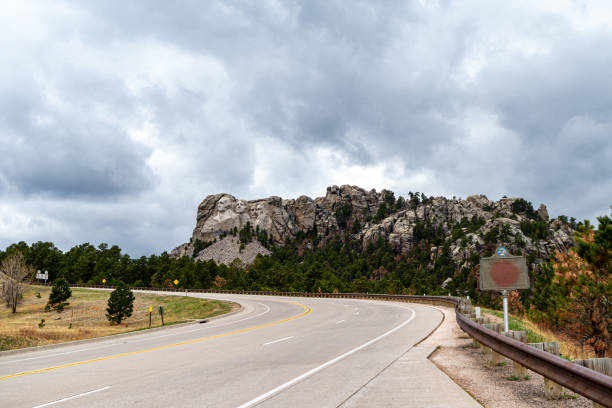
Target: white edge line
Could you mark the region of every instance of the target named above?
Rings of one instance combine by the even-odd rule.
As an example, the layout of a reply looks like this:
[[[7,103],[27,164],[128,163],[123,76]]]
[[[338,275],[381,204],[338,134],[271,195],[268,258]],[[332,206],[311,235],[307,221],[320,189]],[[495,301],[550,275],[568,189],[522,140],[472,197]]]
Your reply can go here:
[[[343,322],[345,322],[345,320],[340,320],[338,321],[334,324],[339,324]]]
[[[324,369],[349,356],[393,333],[407,325],[416,316],[416,312],[412,309],[406,308],[412,312],[412,316],[399,325],[392,329],[365,343],[312,369],[304,373],[253,399],[237,407],[238,408],[249,408],[286,389]]]
[[[107,386],[102,388],[83,393],[68,397],[58,400],[33,407],[34,408],[40,408],[45,407],[63,402],[69,400],[73,399],[92,394],[98,392],[106,390],[111,388],[111,386]]]
[[[5,361],[0,361],[0,365],[5,365],[18,362],[34,360],[53,357],[81,352],[101,349],[120,345],[137,343],[172,336],[177,336],[182,334],[186,334],[198,331],[217,328],[226,326],[261,316],[270,312],[270,307],[262,303],[254,302],[256,304],[264,306],[265,311],[256,315],[223,323],[223,324],[207,326],[195,329],[177,332],[156,336],[124,341],[117,343],[108,344],[65,352],[41,355],[39,356],[13,360]],[[104,338],[98,338],[103,342]],[[148,333],[144,332],[141,334],[145,335]]]
[[[19,362],[34,360],[44,358],[48,358],[57,356],[70,354],[94,350],[111,347],[118,345],[115,343],[113,344],[101,345],[101,346],[89,348],[80,349],[71,351],[44,355],[33,357],[14,360],[4,361],[0,361],[0,365],[4,365]]]
[[[283,338],[277,340],[265,343],[262,345],[268,345],[284,341],[288,340],[293,338],[295,336],[291,336]]]

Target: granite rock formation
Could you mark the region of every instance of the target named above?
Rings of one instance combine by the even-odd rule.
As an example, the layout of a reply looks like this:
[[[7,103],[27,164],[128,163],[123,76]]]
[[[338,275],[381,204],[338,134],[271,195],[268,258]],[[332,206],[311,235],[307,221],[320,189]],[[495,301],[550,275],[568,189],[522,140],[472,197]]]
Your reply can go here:
[[[313,199],[305,196],[287,200],[275,196],[251,201],[240,200],[229,194],[219,194],[206,197],[198,207],[196,223],[190,242],[177,247],[171,253],[172,257],[193,256],[199,259],[214,259],[219,262],[220,258],[212,255],[205,249],[194,254],[194,243],[198,241],[207,243],[218,242],[233,231],[239,231],[249,225],[256,231],[265,231],[273,243],[281,245],[296,237],[299,232],[316,232],[322,245],[330,236],[348,233],[360,239],[364,247],[381,238],[389,242],[399,255],[407,253],[419,239],[418,232],[424,226],[442,231],[446,242],[450,242],[450,252],[458,265],[465,264],[472,253],[482,253],[487,243],[484,238],[497,231],[498,243],[508,246],[511,252],[532,253],[535,261],[544,260],[555,250],[565,251],[573,245],[573,231],[569,225],[557,219],[549,220],[548,212],[544,204],[531,213],[518,211],[513,205],[519,198],[503,198],[497,201],[490,201],[485,195],[475,195],[462,199],[411,195],[410,199],[398,203],[389,191],[367,191],[356,186],[329,186],[325,196]],[[525,232],[530,223],[540,223],[547,230],[542,239]],[[442,249],[434,246],[431,250],[433,260]],[[251,248],[250,252],[267,253],[265,248],[259,244],[258,250]],[[238,239],[223,241],[228,245],[239,246]],[[380,210],[381,206],[387,206],[382,218]],[[243,261],[248,264],[254,256],[248,256]],[[227,253],[241,253],[229,249]]]

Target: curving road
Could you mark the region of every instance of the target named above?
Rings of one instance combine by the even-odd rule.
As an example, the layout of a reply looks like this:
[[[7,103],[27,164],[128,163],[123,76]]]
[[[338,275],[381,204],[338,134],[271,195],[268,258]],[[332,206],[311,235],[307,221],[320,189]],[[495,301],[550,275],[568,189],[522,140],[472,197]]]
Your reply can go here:
[[[203,294],[189,294],[193,296],[230,300],[240,303],[244,308],[238,313],[203,324],[196,324],[40,350],[0,356],[0,407],[230,407],[336,407],[341,405],[438,326],[443,317],[438,310],[423,305],[344,299],[293,298]]]

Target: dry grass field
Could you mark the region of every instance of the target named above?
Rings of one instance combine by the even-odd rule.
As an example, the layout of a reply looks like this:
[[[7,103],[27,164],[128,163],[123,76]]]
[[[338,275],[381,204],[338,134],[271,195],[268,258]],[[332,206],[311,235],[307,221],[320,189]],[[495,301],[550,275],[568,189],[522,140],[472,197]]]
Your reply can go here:
[[[45,308],[51,287],[31,286],[26,292],[16,314],[12,314],[9,308],[0,304],[0,351],[104,336],[148,328],[149,324],[149,307],[153,307],[152,320],[152,327],[161,326],[161,319],[158,312],[158,304],[164,307],[164,321],[166,325],[197,319],[207,318],[229,312],[239,307],[236,303],[179,296],[161,296],[149,294],[135,293],[134,310],[132,316],[119,325],[110,325],[105,316],[109,292],[72,288],[72,296],[62,313],[53,310],[45,313]],[[44,325],[39,327],[43,318]]]

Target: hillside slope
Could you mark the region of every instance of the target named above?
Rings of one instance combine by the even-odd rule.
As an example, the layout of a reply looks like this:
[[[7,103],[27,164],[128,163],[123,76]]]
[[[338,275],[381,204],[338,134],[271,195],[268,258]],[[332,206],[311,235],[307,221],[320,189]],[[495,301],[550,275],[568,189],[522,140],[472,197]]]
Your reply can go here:
[[[544,203],[536,211],[529,202],[521,198],[503,198],[497,201],[488,200],[484,195],[469,196],[465,199],[426,196],[418,193],[410,193],[408,198],[396,198],[390,190],[368,191],[356,186],[328,186],[326,196],[313,199],[305,196],[288,200],[276,196],[252,201],[239,200],[227,193],[207,196],[198,207],[196,222],[190,241],[174,249],[170,254],[175,257],[190,256],[227,263],[227,259],[218,259],[205,253],[205,248],[229,235],[240,236],[240,240],[224,240],[225,244],[238,247],[241,241],[245,246],[254,238],[262,243],[259,252],[266,254],[265,247],[275,244],[283,245],[301,236],[317,236],[315,245],[322,246],[333,237],[347,235],[360,241],[363,248],[381,239],[390,244],[398,256],[409,255],[413,250],[428,251],[431,265],[441,256],[449,256],[459,268],[470,265],[470,258],[489,255],[496,245],[502,244],[508,247],[512,253],[528,255],[530,263],[540,263],[556,251],[565,252],[574,245],[572,225],[564,218],[550,220]],[[241,249],[231,248],[222,252],[241,253]]]

